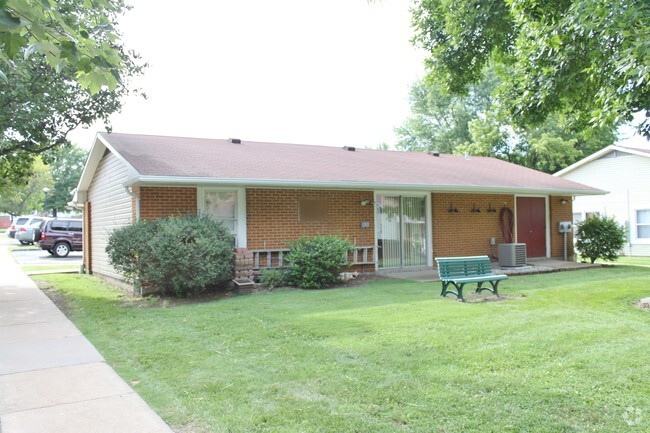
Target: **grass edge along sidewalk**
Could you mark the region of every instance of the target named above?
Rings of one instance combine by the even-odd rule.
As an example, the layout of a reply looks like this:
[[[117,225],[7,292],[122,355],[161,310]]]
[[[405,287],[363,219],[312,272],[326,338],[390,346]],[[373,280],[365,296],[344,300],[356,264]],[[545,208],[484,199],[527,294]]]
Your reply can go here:
[[[209,432],[320,432],[338,431],[407,432],[623,432],[650,431],[650,365],[646,359],[650,344],[650,313],[633,307],[636,301],[649,295],[650,268],[614,266],[598,269],[510,278],[501,288],[505,301],[462,304],[439,296],[439,284],[380,279],[361,287],[314,291],[289,290],[172,306],[168,302],[154,299],[132,302],[91,277],[75,275],[40,276],[34,278],[56,288],[63,295],[69,316],[116,370],[176,431]]]

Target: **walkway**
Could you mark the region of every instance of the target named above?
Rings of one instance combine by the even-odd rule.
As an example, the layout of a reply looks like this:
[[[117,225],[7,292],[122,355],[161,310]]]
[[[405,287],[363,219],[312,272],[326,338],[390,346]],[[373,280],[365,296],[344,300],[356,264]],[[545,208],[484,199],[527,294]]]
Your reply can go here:
[[[172,429],[108,366],[100,354],[80,332],[19,268],[7,249],[7,237],[1,236],[0,246],[0,433],[173,433]]]
[[[536,258],[528,260],[527,266],[515,267],[508,267],[500,268],[497,262],[492,264],[494,272],[498,274],[517,275],[546,273],[591,268],[603,266],[598,263],[594,264],[543,258]],[[403,271],[399,270],[391,270],[380,272],[382,274],[392,278],[411,280],[421,282],[430,282],[439,281],[437,270],[434,266],[434,268],[427,268]]]

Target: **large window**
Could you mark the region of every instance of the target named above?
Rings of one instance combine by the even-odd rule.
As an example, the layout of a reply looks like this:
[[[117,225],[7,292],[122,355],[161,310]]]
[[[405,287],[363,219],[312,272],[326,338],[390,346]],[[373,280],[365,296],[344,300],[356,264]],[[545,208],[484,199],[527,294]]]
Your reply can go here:
[[[200,190],[198,203],[200,212],[206,214],[223,223],[226,228],[235,236],[235,244],[239,247],[246,247],[245,200],[245,193],[243,189],[230,189],[204,188]]]
[[[636,210],[637,224],[637,238],[642,239],[650,239],[650,209],[643,210]]]

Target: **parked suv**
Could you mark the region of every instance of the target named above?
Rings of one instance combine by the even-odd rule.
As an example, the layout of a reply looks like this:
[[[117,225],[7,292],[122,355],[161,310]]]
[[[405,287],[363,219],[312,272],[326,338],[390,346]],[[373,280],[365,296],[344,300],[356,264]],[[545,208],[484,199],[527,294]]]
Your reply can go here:
[[[32,244],[40,239],[40,234],[38,230],[42,223],[47,218],[36,216],[22,216],[17,218],[10,228],[9,232],[9,236],[14,238],[24,245]]]
[[[82,251],[83,247],[83,225],[81,220],[67,219],[53,219],[44,223],[41,227],[41,236],[39,244],[42,249],[47,251],[56,257],[66,257],[72,251]]]

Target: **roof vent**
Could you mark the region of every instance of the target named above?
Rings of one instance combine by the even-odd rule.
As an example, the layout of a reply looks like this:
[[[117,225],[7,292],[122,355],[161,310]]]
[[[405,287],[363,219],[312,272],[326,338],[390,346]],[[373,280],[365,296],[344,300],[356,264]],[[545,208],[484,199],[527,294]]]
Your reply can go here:
[[[241,139],[237,138],[229,138],[229,141],[234,144],[241,144]]]
[[[435,157],[439,157],[440,155],[440,153],[435,151],[432,151],[428,152],[428,154]]]
[[[343,149],[349,151],[353,152],[356,151],[356,147],[350,146],[344,146]]]

